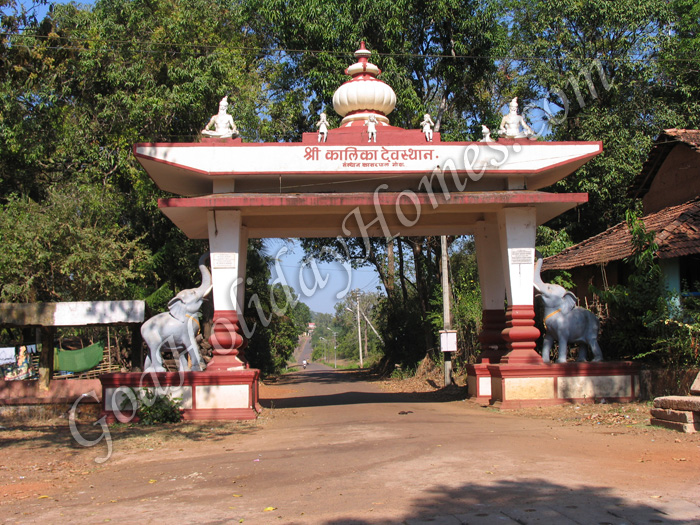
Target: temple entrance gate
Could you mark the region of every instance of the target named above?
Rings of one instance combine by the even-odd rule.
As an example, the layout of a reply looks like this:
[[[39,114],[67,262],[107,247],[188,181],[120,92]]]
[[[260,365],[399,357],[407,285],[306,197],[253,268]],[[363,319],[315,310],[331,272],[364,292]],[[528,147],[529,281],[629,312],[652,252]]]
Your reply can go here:
[[[586,193],[549,193],[540,190],[565,177],[602,151],[601,142],[541,142],[513,133],[507,122],[505,136],[496,142],[487,133],[481,142],[442,142],[439,133],[432,133],[430,115],[425,115],[422,130],[408,130],[391,126],[387,116],[396,102],[391,88],[378,79],[379,69],[368,61],[369,53],[362,45],[355,55],[359,60],[345,71],[353,78],[340,87],[334,97],[334,108],[344,118],[338,129],[328,129],[322,114],[318,133],[303,133],[302,143],[245,143],[239,138],[203,138],[200,143],[174,144],[147,143],[134,145],[135,155],[159,188],[179,196],[159,200],[159,208],[190,238],[209,239],[214,297],[214,329],[211,339],[215,355],[207,370],[195,374],[224,380],[245,373],[249,395],[232,396],[242,406],[228,406],[225,393],[211,404],[218,412],[198,412],[200,418],[231,417],[254,413],[257,402],[256,378],[246,366],[239,318],[243,312],[247,241],[251,238],[289,237],[379,237],[443,235],[474,235],[483,306],[482,362],[470,369],[470,394],[505,407],[531,401],[552,403],[579,397],[575,389],[563,393],[558,385],[573,373],[564,365],[544,365],[534,346],[540,332],[534,327],[533,288],[536,227],[589,199]],[[578,376],[627,377],[621,399],[634,396],[634,380],[630,372],[603,368],[601,363],[590,363],[578,368]],[[207,395],[217,397],[210,383]]]

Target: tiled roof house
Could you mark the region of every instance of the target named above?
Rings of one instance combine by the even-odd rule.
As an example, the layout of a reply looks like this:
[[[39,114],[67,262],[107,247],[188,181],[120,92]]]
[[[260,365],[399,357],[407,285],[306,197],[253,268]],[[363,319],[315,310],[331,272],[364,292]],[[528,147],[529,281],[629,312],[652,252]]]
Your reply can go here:
[[[629,190],[630,195],[642,199],[646,230],[655,232],[655,240],[659,247],[657,255],[663,269],[668,289],[681,291],[685,283],[691,287],[700,280],[700,130],[668,129],[659,135],[642,169]],[[601,233],[546,259],[542,270],[566,270],[570,272],[576,285],[575,293],[580,297],[588,296],[589,283],[601,287],[624,282],[628,269],[622,260],[632,254],[632,243],[627,224],[622,222]]]

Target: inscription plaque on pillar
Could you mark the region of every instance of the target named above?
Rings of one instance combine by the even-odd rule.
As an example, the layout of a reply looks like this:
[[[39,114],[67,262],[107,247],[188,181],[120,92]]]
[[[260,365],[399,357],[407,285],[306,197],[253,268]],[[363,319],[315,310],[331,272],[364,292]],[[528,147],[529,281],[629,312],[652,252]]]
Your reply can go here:
[[[225,268],[237,268],[238,264],[238,260],[237,254],[231,253],[211,252],[211,260],[212,268],[222,269]]]
[[[509,250],[510,256],[510,264],[534,264],[534,256],[535,252],[534,248],[520,248]]]

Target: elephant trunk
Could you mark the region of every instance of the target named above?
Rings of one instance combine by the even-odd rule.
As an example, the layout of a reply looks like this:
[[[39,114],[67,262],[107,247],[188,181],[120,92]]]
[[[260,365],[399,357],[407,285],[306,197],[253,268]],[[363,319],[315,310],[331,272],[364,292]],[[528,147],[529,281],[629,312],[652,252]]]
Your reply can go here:
[[[203,298],[207,294],[208,294],[212,287],[212,279],[211,274],[206,265],[206,260],[209,256],[209,251],[201,256],[198,263],[201,274],[202,280],[201,284],[196,290],[198,297]]]
[[[543,259],[540,253],[536,251],[536,262],[534,272],[533,283],[534,287],[538,292],[542,291],[544,287],[544,283],[541,279],[540,273],[543,262]]]

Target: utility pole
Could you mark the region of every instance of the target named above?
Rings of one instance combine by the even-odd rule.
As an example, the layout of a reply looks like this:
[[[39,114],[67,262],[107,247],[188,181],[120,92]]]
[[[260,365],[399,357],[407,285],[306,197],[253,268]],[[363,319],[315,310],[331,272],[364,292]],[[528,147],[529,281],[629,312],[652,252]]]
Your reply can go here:
[[[324,364],[326,361],[326,344],[324,344]],[[328,343],[327,339],[323,337],[319,337],[319,340],[322,340]]]
[[[335,332],[328,327],[325,327],[333,334],[334,354],[334,368],[337,369],[337,349],[336,336],[336,332]]]
[[[443,307],[444,329],[446,331],[451,330],[451,318],[450,297],[448,267],[447,238],[444,234],[441,238],[441,258],[442,278],[443,300]],[[451,352],[447,351],[443,351],[444,359],[444,383],[446,387],[452,384],[452,371]]]
[[[356,301],[357,317],[358,335],[359,357],[360,368],[363,368],[363,361],[362,342],[360,314],[359,291],[356,294]]]
[[[337,369],[337,349],[336,334],[337,333],[332,331],[333,335],[334,347],[334,369]]]
[[[361,310],[361,313],[366,322],[372,329],[375,334],[382,344],[384,344],[383,338],[380,335],[367,316],[364,311]]]

